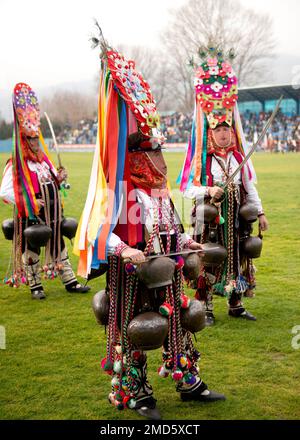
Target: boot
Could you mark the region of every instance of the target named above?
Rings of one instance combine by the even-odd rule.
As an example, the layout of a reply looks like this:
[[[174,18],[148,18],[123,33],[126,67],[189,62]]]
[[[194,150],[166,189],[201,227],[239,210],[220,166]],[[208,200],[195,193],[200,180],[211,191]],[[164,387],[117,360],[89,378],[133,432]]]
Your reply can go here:
[[[226,400],[224,395],[208,389],[206,384],[200,380],[196,385],[184,390],[183,388],[176,388],[180,393],[180,397],[182,401],[197,401],[206,403],[213,402],[220,400]]]
[[[157,408],[156,407],[156,399],[155,399],[151,396],[147,397],[143,400],[139,400],[136,405],[135,408],[136,412],[140,415],[148,419],[153,420],[161,420],[161,416]]]
[[[205,321],[205,325],[208,326],[213,326],[215,323],[215,317],[213,313],[214,312],[206,311]]]
[[[66,285],[65,287],[68,292],[73,293],[86,293],[91,289],[90,286],[84,286],[76,281],[77,282],[70,284],[72,285]]]
[[[242,304],[237,305],[235,306],[231,306],[229,303],[229,309],[228,314],[233,317],[238,318],[249,320],[256,321],[256,317],[249,312],[244,308]]]
[[[33,290],[32,292],[31,290],[31,295],[32,299],[44,299],[46,298],[45,294],[43,290]]]

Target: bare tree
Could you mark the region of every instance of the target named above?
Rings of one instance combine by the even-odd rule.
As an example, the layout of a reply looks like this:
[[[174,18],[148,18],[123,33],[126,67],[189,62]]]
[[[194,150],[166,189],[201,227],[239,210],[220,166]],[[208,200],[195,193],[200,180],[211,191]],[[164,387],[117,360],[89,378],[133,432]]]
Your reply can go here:
[[[41,102],[41,108],[46,111],[50,116],[52,121],[58,123],[68,125],[74,128],[81,119],[90,119],[94,117],[94,112],[95,108],[94,103],[95,98],[83,93],[72,91],[57,91],[50,96],[44,98]]]
[[[186,4],[171,12],[171,19],[166,30],[162,36],[172,75],[169,79],[169,85],[176,94],[178,104],[176,108],[185,111],[190,110],[193,105],[192,69],[188,66],[188,59],[197,53],[200,46],[207,46],[212,43],[226,50],[233,48],[236,54],[233,64],[241,85],[252,85],[258,80],[262,81],[268,72],[266,63],[273,55],[274,43],[272,27],[272,20],[266,15],[258,13],[241,5],[238,0],[188,0]]]

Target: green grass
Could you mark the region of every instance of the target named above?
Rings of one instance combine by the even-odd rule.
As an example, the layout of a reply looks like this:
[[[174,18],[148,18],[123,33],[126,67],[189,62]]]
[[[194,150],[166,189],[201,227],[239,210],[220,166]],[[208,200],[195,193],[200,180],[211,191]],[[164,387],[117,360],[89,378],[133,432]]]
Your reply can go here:
[[[181,403],[170,378],[160,379],[155,371],[160,363],[160,350],[149,352],[149,374],[163,419],[300,419],[300,351],[292,348],[291,343],[293,326],[300,325],[300,297],[299,286],[300,270],[299,207],[300,154],[278,155],[257,154],[254,160],[258,177],[258,187],[270,225],[270,230],[265,234],[262,258],[256,261],[258,286],[255,299],[245,299],[246,307],[258,317],[257,322],[240,321],[227,317],[226,299],[216,297],[215,302],[216,325],[198,334],[196,346],[203,353],[200,365],[203,378],[211,388],[226,394],[227,401],[206,405],[195,403]],[[104,277],[91,281],[92,291],[85,295],[72,295],[67,293],[58,280],[45,282],[47,297],[45,301],[32,301],[27,288],[12,289],[2,285],[0,289],[0,324],[6,327],[7,343],[6,350],[0,350],[0,419],[133,419],[138,417],[133,411],[119,412],[106,402],[111,379],[100,371],[99,363],[105,352],[104,328],[97,326],[90,305],[93,294],[104,287]],[[65,204],[66,216],[79,217],[85,200],[92,158],[92,154],[63,154],[63,161],[70,174],[71,190]],[[166,154],[169,170],[170,180],[173,185],[182,163],[183,153]],[[0,277],[4,277],[8,264],[11,243],[5,240],[1,233],[0,264]],[[0,220],[13,216],[10,207],[0,203]],[[8,155],[0,154],[0,168],[3,168]],[[71,257],[76,268],[76,256]]]

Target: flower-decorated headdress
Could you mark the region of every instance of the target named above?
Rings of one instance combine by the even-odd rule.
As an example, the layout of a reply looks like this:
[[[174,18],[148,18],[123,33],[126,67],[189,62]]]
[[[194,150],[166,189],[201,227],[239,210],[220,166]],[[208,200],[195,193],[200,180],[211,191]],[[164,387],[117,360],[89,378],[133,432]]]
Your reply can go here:
[[[195,107],[191,134],[185,159],[182,170],[177,181],[180,185],[180,190],[183,191],[191,184],[198,186],[207,185],[207,165],[209,162],[207,156],[210,154],[207,148],[207,142],[208,128],[214,129],[220,124],[226,124],[234,130],[237,140],[236,150],[243,156],[248,153],[248,148],[243,131],[239,112],[237,104],[238,95],[237,84],[237,78],[232,68],[231,63],[234,58],[234,53],[232,49],[226,54],[218,47],[210,44],[207,49],[200,48],[199,53],[202,63],[198,66],[192,58],[189,64],[193,67],[195,74],[194,80],[195,94]],[[255,180],[255,172],[251,161],[248,161],[251,176]]]
[[[234,53],[231,49],[225,58],[223,52],[217,48],[211,47],[207,50],[200,49],[199,55],[206,60],[195,69],[195,75],[194,82],[196,98],[199,102],[203,111],[206,115],[210,128],[214,128],[219,124],[225,122],[230,126],[232,125],[232,115],[235,104],[238,98],[237,93],[237,78],[230,63],[227,58],[231,61],[234,57]]]
[[[78,273],[86,278],[92,269],[97,269],[100,264],[107,261],[107,245],[110,236],[118,222],[123,204],[127,205],[126,217],[131,206],[134,202],[127,197],[133,187],[130,177],[129,154],[129,150],[144,149],[151,149],[156,147],[154,138],[160,142],[159,123],[159,117],[154,99],[148,84],[140,73],[136,70],[134,61],[128,60],[116,50],[110,47],[103,36],[100,26],[96,23],[99,33],[98,38],[92,37],[94,47],[100,46],[101,71],[100,78],[98,110],[98,129],[96,145],[88,193],[84,209],[78,229],[74,245],[74,253],[80,256],[78,269]],[[137,241],[137,226],[127,221],[124,227],[124,233],[128,238],[129,245],[135,245]],[[127,194],[124,195],[124,181],[127,181]]]
[[[16,85],[14,89],[12,98],[14,115],[14,139],[12,155],[13,171],[13,181],[17,212],[19,217],[27,217],[33,219],[38,214],[39,210],[36,200],[35,193],[30,171],[26,159],[29,147],[27,137],[38,137],[40,142],[41,153],[40,155],[49,165],[52,170],[53,166],[50,159],[48,150],[41,133],[40,128],[40,110],[38,100],[34,91],[26,84],[22,82]]]

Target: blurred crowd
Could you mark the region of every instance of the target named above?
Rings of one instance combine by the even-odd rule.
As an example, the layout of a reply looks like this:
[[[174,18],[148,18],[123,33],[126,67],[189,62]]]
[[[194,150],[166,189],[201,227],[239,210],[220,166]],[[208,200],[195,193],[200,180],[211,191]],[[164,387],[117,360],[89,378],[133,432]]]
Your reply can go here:
[[[97,119],[93,120],[87,120],[81,120],[75,129],[66,126],[59,134],[57,137],[57,142],[60,144],[95,144],[97,135]]]
[[[261,144],[259,149],[274,152],[286,152],[295,151],[300,152],[300,115],[289,116],[282,114],[284,113],[279,112],[268,131],[267,135]],[[256,141],[263,128],[270,116],[272,112],[261,112],[258,114],[247,111],[241,115],[241,119],[246,139],[251,144]]]
[[[300,116],[287,116],[279,112],[276,117],[269,130],[267,135],[261,144],[259,149],[273,152],[283,152],[296,151],[300,152]],[[161,129],[167,139],[167,143],[175,144],[173,143],[187,144],[192,125],[192,113],[174,112],[161,116]],[[93,120],[81,120],[75,129],[65,127],[58,137],[58,142],[62,144],[95,144],[97,135],[97,119]],[[262,112],[258,114],[247,111],[241,115],[246,140],[251,144],[256,141],[271,113],[272,112]]]

